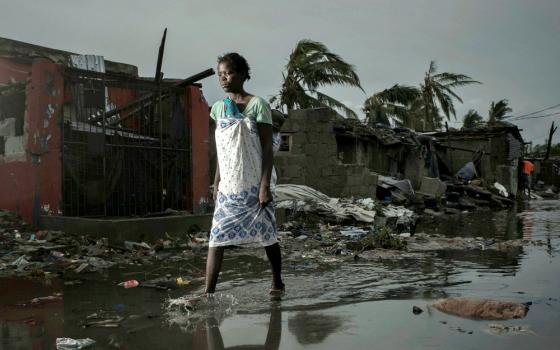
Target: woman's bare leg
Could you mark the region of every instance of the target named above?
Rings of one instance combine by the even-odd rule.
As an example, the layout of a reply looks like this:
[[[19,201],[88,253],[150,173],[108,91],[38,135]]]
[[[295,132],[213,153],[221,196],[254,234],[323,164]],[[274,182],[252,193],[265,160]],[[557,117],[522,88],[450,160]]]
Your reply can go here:
[[[281,251],[278,243],[274,243],[276,244],[270,245],[265,247],[266,254],[271,264],[272,270],[272,290],[280,290],[284,289],[284,285],[282,281],[281,273],[282,265]]]
[[[205,293],[214,293],[215,291],[223,259],[224,251],[224,247],[209,247],[207,256],[206,273],[206,288]]]

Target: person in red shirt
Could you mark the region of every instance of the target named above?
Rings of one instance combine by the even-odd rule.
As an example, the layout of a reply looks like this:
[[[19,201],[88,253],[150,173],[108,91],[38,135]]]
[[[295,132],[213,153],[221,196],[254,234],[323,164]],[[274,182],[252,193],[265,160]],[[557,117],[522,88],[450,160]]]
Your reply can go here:
[[[534,171],[534,167],[533,163],[527,160],[523,160],[521,166],[522,164],[522,186],[523,192],[525,195],[525,190],[527,190],[528,197],[530,200],[531,176],[532,172]]]

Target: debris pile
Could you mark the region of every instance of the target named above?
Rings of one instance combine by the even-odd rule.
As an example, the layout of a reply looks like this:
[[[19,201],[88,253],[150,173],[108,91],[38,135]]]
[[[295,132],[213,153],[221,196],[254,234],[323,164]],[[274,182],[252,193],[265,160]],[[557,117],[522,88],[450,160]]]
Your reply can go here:
[[[158,261],[181,261],[191,259],[194,253],[207,248],[207,233],[202,232],[192,235],[185,234],[184,239],[177,239],[166,237],[151,245],[145,242],[131,242],[125,241],[123,245],[109,244],[107,237],[95,240],[84,236],[75,236],[59,231],[34,230],[31,226],[26,225],[14,212],[0,211],[0,276],[23,276],[46,277],[67,274],[81,274],[103,270],[116,265],[123,266],[127,265],[136,266],[150,265]],[[164,284],[176,286],[188,284],[189,279],[184,278],[179,282],[170,277]],[[153,286],[158,283],[140,283],[140,285]]]

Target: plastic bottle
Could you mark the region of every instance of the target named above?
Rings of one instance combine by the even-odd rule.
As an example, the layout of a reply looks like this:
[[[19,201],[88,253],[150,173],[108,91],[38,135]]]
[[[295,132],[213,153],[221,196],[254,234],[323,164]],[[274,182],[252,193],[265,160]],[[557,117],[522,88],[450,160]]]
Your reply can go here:
[[[139,284],[140,283],[136,280],[127,280],[129,281],[122,282],[118,284],[118,285],[128,289],[129,288],[134,288],[138,286]]]

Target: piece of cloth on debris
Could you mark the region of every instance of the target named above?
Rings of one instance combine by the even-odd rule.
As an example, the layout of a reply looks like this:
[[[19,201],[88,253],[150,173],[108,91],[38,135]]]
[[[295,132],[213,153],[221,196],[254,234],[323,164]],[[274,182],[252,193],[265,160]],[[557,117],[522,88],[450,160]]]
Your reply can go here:
[[[220,180],[211,230],[209,243],[210,247],[231,245],[242,246],[267,246],[277,242],[276,224],[274,206],[273,202],[262,208],[259,202],[259,191],[261,178],[262,160],[262,151],[256,122],[271,123],[270,108],[265,100],[259,97],[253,97],[247,105],[244,114],[240,113],[233,101],[228,98],[218,102],[212,107],[212,116],[216,121],[216,128],[215,135],[220,176]],[[216,110],[221,110],[221,115],[214,114]],[[218,103],[222,108],[215,108]]]
[[[527,305],[511,301],[502,301],[487,299],[453,298],[441,299],[431,305],[438,310],[446,313],[462,317],[483,320],[500,320],[524,318],[529,310]]]
[[[376,212],[372,210],[366,210],[357,205],[350,203],[344,203],[337,198],[332,198],[319,191],[307,186],[291,184],[280,184],[276,186],[275,199],[279,207],[292,208],[294,201],[300,204],[298,209],[308,212],[315,212],[326,215],[332,216],[338,219],[347,219],[352,218],[358,221],[367,222],[373,222],[375,217]]]
[[[393,187],[398,189],[407,195],[414,195],[415,192],[411,183],[409,179],[398,180],[394,178],[379,175],[378,178],[378,183],[384,184],[389,187]]]
[[[475,165],[473,162],[469,162],[464,166],[457,172],[456,176],[462,179],[469,181],[473,179],[477,174]]]

